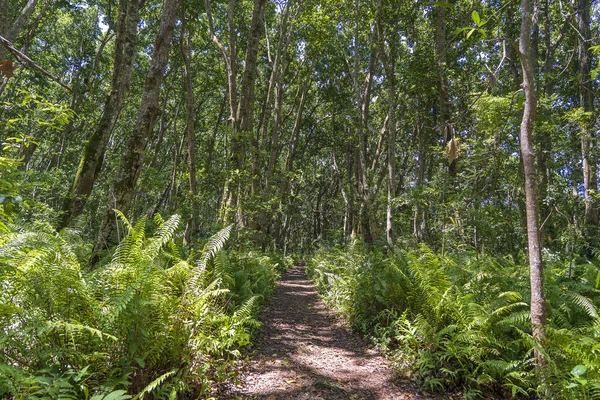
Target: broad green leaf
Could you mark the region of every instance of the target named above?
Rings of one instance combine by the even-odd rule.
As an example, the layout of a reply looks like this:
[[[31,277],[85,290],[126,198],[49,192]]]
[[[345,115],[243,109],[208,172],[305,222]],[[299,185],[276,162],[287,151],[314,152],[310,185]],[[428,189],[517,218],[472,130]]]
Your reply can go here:
[[[480,25],[481,21],[479,14],[474,10],[471,15],[471,16],[473,20],[477,26],[482,26]]]
[[[571,374],[577,377],[578,377],[584,374],[587,370],[587,366],[583,365],[577,365],[572,369]]]

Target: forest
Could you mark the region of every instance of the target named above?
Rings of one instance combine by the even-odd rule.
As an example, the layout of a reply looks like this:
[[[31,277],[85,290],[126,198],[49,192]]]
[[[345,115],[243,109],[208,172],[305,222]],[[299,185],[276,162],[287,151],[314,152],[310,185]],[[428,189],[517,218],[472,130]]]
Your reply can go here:
[[[598,184],[600,121],[600,1],[583,0],[0,0],[0,399],[89,399],[94,400],[227,398],[219,390],[237,379],[238,370],[260,331],[260,312],[271,303],[278,282],[292,266],[303,265],[326,305],[388,359],[396,373],[440,397],[451,393],[457,398],[600,399],[600,194]]]

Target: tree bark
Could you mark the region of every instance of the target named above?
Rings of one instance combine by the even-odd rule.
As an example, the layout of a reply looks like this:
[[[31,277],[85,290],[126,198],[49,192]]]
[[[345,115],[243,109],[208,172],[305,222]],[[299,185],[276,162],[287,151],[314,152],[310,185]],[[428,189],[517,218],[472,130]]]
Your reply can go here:
[[[262,31],[266,0],[255,0],[249,37],[247,46],[243,73],[240,91],[240,99],[237,110],[234,131],[231,141],[231,149],[230,168],[237,169],[228,187],[231,192],[228,209],[235,212],[226,217],[226,222],[230,222],[234,216],[237,226],[243,226],[242,209],[242,189],[243,181],[242,174],[246,169],[246,152],[254,124],[254,113],[255,83],[257,72],[257,59],[260,40]]]
[[[68,226],[72,220],[81,214],[95,182],[102,169],[104,156],[110,136],[116,124],[119,115],[122,109],[126,95],[130,86],[132,69],[136,52],[137,30],[137,24],[139,20],[139,14],[140,0],[121,0],[119,5],[113,69],[111,86],[111,90],[105,101],[103,113],[94,132],[88,141],[79,165],[73,184],[65,198],[59,229]]]
[[[543,267],[539,231],[539,217],[537,183],[537,173],[535,163],[535,155],[532,144],[532,133],[536,116],[537,99],[536,95],[531,46],[531,26],[532,20],[531,9],[529,0],[521,0],[522,10],[522,15],[519,48],[523,77],[523,89],[525,96],[524,110],[520,128],[521,154],[524,171],[525,184],[528,249],[530,269],[531,295],[531,317],[533,337],[538,347],[534,351],[537,366],[542,368],[546,363],[545,357],[540,349],[544,347],[546,339],[545,327],[546,323],[546,301],[544,295]]]
[[[206,175],[211,180],[211,173],[214,156],[215,146],[219,126],[223,118],[227,101],[227,94],[225,94],[222,99],[218,115],[215,121],[213,128],[211,137],[208,144],[206,163],[205,167]]]
[[[385,39],[384,30],[381,19],[382,7],[381,0],[377,4],[378,14],[377,24],[379,52],[386,77],[388,100],[387,135],[387,160],[388,172],[387,176],[388,180],[387,191],[386,220],[386,238],[389,245],[393,246],[393,199],[395,195],[395,174],[396,166],[395,162],[396,156],[395,152],[396,130],[396,121],[395,117],[396,111],[396,95],[395,62],[395,55],[391,44],[389,57],[385,47]]]
[[[589,0],[578,0],[577,20],[578,22],[578,49],[580,102],[584,112],[590,113],[590,119],[591,123],[587,122],[581,138],[583,165],[583,172],[585,192],[585,210],[584,221],[586,228],[597,227],[599,222],[597,201],[594,200],[593,195],[598,189],[596,162],[594,154],[594,128],[593,124],[594,100],[594,94],[591,81],[591,60],[589,48],[591,40],[590,29],[590,11],[591,5]],[[593,231],[589,231],[587,236],[593,235]]]
[[[271,180],[279,149],[279,133],[281,125],[281,114],[283,106],[284,91],[283,78],[289,39],[293,31],[293,24],[289,32],[287,28],[291,2],[287,2],[283,14],[280,29],[280,35],[273,65],[273,69],[270,80],[267,95],[267,101],[263,118],[262,128],[264,137],[266,137],[269,124],[267,122],[270,115],[270,103],[273,90],[275,90],[274,120],[271,135],[268,163],[265,176],[265,193],[267,196],[270,191]]]
[[[186,95],[186,133],[188,152],[189,184],[191,199],[190,205],[191,207],[191,215],[187,223],[186,232],[186,239],[190,243],[190,236],[195,233],[198,216],[198,211],[197,196],[198,194],[196,172],[196,149],[195,126],[194,103],[194,97],[191,70],[191,37],[190,28],[185,19],[185,11],[182,16],[182,23],[183,33],[181,37],[181,50],[184,63],[185,78],[184,79],[184,88]]]
[[[266,0],[255,0],[244,66],[244,71],[241,84],[240,94],[238,103],[235,67],[236,52],[235,48],[236,36],[234,22],[234,16],[235,0],[229,0],[228,10],[229,30],[230,41],[228,50],[221,44],[216,36],[209,0],[205,0],[210,31],[212,39],[221,51],[226,63],[228,78],[228,85],[230,100],[230,112],[233,130],[231,137],[231,150],[229,160],[230,178],[226,181],[223,196],[223,202],[219,220],[226,223],[234,219],[238,226],[243,225],[241,205],[242,180],[241,176],[245,170],[247,142],[253,128],[254,112],[254,90],[257,71],[257,57],[265,9]]]
[[[107,207],[99,231],[97,240],[94,249],[94,253],[106,248],[113,242],[111,235],[116,225],[114,209],[127,213],[133,199],[137,183],[142,167],[148,141],[152,134],[156,117],[158,113],[158,106],[160,89],[166,67],[179,4],[179,0],[165,0],[161,17],[159,31],[154,46],[153,56],[149,72],[146,78],[136,125],[127,142],[109,195]]]
[[[359,8],[359,1],[355,0],[354,48],[353,65],[350,71],[352,78],[354,90],[358,107],[358,122],[356,128],[356,134],[358,138],[358,146],[357,150],[358,160],[356,173],[357,177],[359,201],[359,213],[360,233],[367,248],[371,247],[373,243],[373,236],[370,212],[372,195],[369,183],[369,172],[367,160],[368,146],[367,133],[368,129],[369,109],[371,98],[371,91],[375,66],[377,57],[377,49],[372,47],[375,43],[375,36],[374,27],[371,25],[370,44],[371,49],[368,66],[366,70],[363,84],[359,76],[359,23],[360,19]]]
[[[447,10],[445,5],[441,4],[437,6],[436,31],[435,49],[436,53],[436,61],[439,77],[439,118],[438,125],[445,144],[447,147],[454,138],[454,129],[450,121],[450,103],[448,89],[448,80],[446,74],[447,55],[446,28],[446,18]],[[449,164],[448,169],[450,176],[456,176],[457,162],[455,158]]]

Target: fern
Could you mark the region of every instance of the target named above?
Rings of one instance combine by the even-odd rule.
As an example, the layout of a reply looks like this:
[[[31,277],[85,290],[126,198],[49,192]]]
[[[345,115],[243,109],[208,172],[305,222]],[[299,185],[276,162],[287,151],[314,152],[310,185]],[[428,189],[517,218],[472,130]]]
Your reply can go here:
[[[175,375],[179,371],[176,369],[170,371],[163,374],[148,384],[134,399],[144,400],[146,395],[150,394],[163,384],[166,380]]]

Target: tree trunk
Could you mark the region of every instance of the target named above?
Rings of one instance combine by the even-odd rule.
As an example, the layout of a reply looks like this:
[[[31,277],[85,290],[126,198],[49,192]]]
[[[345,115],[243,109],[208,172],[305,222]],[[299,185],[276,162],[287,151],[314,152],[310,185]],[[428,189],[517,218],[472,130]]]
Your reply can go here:
[[[427,130],[422,126],[418,113],[416,117],[417,119],[415,128],[418,138],[418,168],[416,185],[418,196],[413,219],[413,234],[415,239],[419,244],[425,240],[427,229],[427,213],[423,193],[423,189],[425,182],[425,178],[427,171],[428,143]]]
[[[279,246],[285,246],[285,238],[287,238],[289,225],[288,223],[292,217],[289,211],[288,201],[291,195],[291,176],[294,166],[293,166],[299,139],[303,113],[307,95],[310,85],[310,81],[307,81],[303,88],[291,136],[291,143],[286,158],[284,169],[284,176],[282,177],[280,189],[280,209],[282,210],[283,220],[279,234]]]
[[[530,269],[531,295],[531,317],[533,337],[540,349],[544,347],[546,339],[545,327],[546,321],[546,303],[544,295],[543,269],[539,231],[539,218],[537,184],[537,173],[535,163],[535,156],[532,144],[532,133],[535,121],[537,104],[531,47],[531,24],[532,18],[529,0],[521,0],[522,10],[522,18],[519,48],[523,77],[523,90],[525,94],[524,110],[520,130],[521,154],[524,171],[525,184],[528,249]],[[534,354],[537,366],[542,367],[547,363],[543,353],[539,349],[535,349]]]
[[[590,122],[586,122],[586,128],[582,134],[581,140],[582,148],[584,186],[585,188],[585,211],[584,222],[586,226],[587,236],[591,237],[594,233],[589,228],[598,226],[598,205],[592,194],[598,190],[598,186],[596,166],[596,160],[594,154],[594,127],[593,123],[594,99],[594,94],[591,81],[591,60],[589,48],[591,40],[590,31],[590,0],[578,0],[577,20],[578,20],[578,46],[579,74],[580,102],[584,112],[590,113]]]
[[[161,17],[159,31],[154,46],[154,51],[150,69],[145,82],[141,105],[139,110],[137,122],[126,144],[109,196],[107,208],[102,221],[94,249],[95,252],[107,248],[112,242],[111,235],[115,227],[115,215],[113,208],[126,214],[129,210],[135,192],[136,186],[142,167],[148,141],[152,134],[156,117],[158,113],[158,106],[160,89],[168,59],[169,51],[177,15],[179,0],[165,0]]]
[[[231,192],[229,210],[234,211],[235,221],[238,226],[243,226],[242,213],[242,189],[243,181],[241,173],[246,170],[246,151],[249,139],[252,133],[254,124],[254,113],[255,83],[257,72],[257,58],[263,23],[266,0],[255,0],[249,37],[247,46],[240,92],[240,100],[238,104],[236,123],[231,141],[231,151],[230,168],[238,169],[228,187]],[[231,214],[227,221],[231,221]]]
[[[230,99],[230,111],[233,129],[231,140],[231,149],[229,161],[230,178],[226,181],[223,196],[223,206],[220,213],[220,220],[226,223],[234,219],[238,226],[243,225],[241,208],[242,181],[241,176],[245,168],[246,159],[245,155],[248,139],[252,132],[254,119],[254,90],[257,71],[257,59],[263,20],[264,16],[266,0],[255,0],[244,65],[244,71],[241,86],[239,104],[237,100],[237,92],[235,78],[235,41],[236,35],[233,16],[235,0],[229,0],[228,13],[230,42],[228,50],[224,48],[216,36],[210,8],[209,0],[205,0],[212,40],[220,49],[226,62],[228,77],[228,84]]]
[[[395,152],[396,130],[396,119],[395,121],[396,107],[395,60],[395,55],[393,51],[394,46],[390,45],[390,53],[389,58],[385,46],[385,37],[381,19],[381,0],[377,4],[377,24],[379,52],[386,76],[388,100],[388,113],[387,128],[388,134],[387,149],[388,183],[387,187],[388,191],[387,195],[386,218],[386,238],[389,245],[393,246],[393,199],[395,195],[395,171],[396,167],[395,162],[396,156]]]
[[[367,137],[369,113],[369,108],[371,100],[371,91],[377,53],[376,49],[371,50],[369,62],[364,79],[364,83],[361,84],[359,76],[359,31],[358,26],[360,18],[359,9],[359,1],[355,0],[355,7],[354,46],[354,61],[353,66],[350,70],[358,108],[358,123],[356,129],[356,134],[358,138],[358,154],[357,177],[359,200],[359,213],[360,233],[367,248],[371,247],[373,243],[372,225],[370,220],[371,202],[372,194],[370,190],[369,179],[369,171],[367,165],[367,154],[368,142]],[[375,38],[374,27],[371,28],[370,48],[373,48]]]
[[[281,115],[283,106],[284,90],[283,79],[289,39],[293,31],[293,25],[289,32],[287,28],[291,2],[287,2],[284,11],[280,28],[280,35],[274,62],[267,95],[267,102],[262,126],[264,138],[266,137],[269,124],[267,123],[270,112],[270,99],[273,89],[276,94],[275,98],[274,121],[271,136],[268,162],[265,176],[265,195],[268,196],[270,191],[271,180],[276,161],[279,148],[279,133],[281,125]]]
[[[194,97],[191,70],[191,60],[190,29],[185,19],[185,15],[182,15],[182,22],[183,34],[181,37],[181,50],[184,63],[185,76],[184,83],[184,87],[186,95],[186,133],[188,152],[189,183],[191,202],[191,213],[186,230],[186,238],[189,243],[191,237],[195,232],[198,219],[198,211],[197,196],[198,194],[196,172],[196,149],[195,126],[194,103]]]
[[[59,225],[59,229],[68,226],[73,219],[80,215],[91,192],[95,181],[100,173],[102,168],[104,156],[110,136],[114,128],[121,110],[130,85],[132,69],[136,52],[137,30],[137,25],[139,18],[139,0],[124,0],[119,3],[118,17],[111,90],[105,101],[103,113],[94,132],[88,141],[79,165],[73,184],[66,197],[63,207],[63,213]]]
[[[454,129],[450,121],[450,103],[448,89],[448,80],[446,74],[447,55],[446,30],[446,18],[447,10],[444,4],[437,5],[436,34],[435,46],[436,56],[436,61],[439,77],[439,119],[438,123],[445,145],[449,146],[454,139]],[[455,158],[449,162],[449,172],[450,176],[456,176],[457,162]]]

